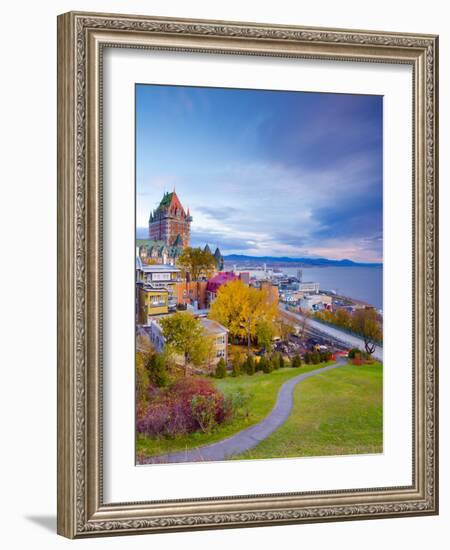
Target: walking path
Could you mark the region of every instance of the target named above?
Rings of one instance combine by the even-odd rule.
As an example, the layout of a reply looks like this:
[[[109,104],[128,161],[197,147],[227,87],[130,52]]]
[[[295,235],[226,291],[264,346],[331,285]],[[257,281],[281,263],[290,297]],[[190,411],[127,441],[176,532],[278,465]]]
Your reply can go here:
[[[342,360],[337,363],[296,376],[283,384],[279,391],[276,404],[268,416],[258,423],[228,438],[212,444],[202,446],[184,451],[175,452],[143,459],[141,463],[147,464],[151,463],[155,464],[206,461],[217,461],[224,460],[253,448],[266,438],[282,425],[290,415],[293,404],[293,392],[296,385],[305,379],[338,367],[348,363]]]

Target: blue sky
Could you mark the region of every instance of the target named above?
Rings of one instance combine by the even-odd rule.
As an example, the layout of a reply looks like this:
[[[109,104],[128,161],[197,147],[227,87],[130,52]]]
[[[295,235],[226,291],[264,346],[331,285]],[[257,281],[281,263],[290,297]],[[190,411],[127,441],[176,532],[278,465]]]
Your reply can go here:
[[[192,246],[219,246],[224,254],[234,253],[258,256],[322,257],[369,262],[382,262],[382,96],[355,95],[141,85],[136,85],[136,223],[138,228],[146,227],[150,211],[157,206],[164,192],[175,189],[184,207],[189,207],[192,215],[191,242]]]

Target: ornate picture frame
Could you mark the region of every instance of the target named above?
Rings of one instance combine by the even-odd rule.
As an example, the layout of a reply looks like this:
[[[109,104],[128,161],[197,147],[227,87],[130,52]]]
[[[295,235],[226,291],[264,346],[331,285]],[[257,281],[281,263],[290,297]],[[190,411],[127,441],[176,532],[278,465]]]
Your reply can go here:
[[[230,22],[71,12],[58,16],[58,526],[58,533],[69,538],[176,531],[426,515],[438,514],[438,255],[438,36]],[[412,66],[413,82],[412,124],[413,128],[412,183],[413,219],[413,340],[411,349],[413,369],[412,485],[308,492],[166,500],[153,500],[150,493],[147,502],[105,503],[103,497],[103,338],[102,210],[103,206],[102,107],[103,50],[108,47],[209,53],[402,64]]]

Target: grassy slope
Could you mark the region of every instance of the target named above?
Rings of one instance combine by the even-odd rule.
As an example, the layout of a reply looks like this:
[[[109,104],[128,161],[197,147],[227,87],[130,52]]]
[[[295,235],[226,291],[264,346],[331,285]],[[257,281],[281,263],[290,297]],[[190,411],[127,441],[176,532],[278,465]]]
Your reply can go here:
[[[304,381],[296,387],[294,394],[294,408],[287,422],[264,441],[253,449],[235,457],[235,459],[339,455],[382,452],[382,364],[376,363],[372,365],[360,366],[350,365],[315,376]]]
[[[220,426],[210,434],[198,432],[187,436],[177,437],[172,439],[158,438],[150,438],[137,434],[136,446],[137,454],[143,454],[147,456],[152,456],[180,450],[183,450],[215,442],[230,436],[258,422],[268,415],[275,404],[279,389],[283,383],[299,374],[320,368],[332,363],[332,362],[315,365],[304,365],[299,368],[285,368],[274,371],[269,374],[259,372],[252,376],[244,375],[234,378],[228,375],[225,379],[215,380],[216,386],[226,394],[242,388],[254,395],[251,405],[251,412],[248,418],[238,417],[227,423]]]

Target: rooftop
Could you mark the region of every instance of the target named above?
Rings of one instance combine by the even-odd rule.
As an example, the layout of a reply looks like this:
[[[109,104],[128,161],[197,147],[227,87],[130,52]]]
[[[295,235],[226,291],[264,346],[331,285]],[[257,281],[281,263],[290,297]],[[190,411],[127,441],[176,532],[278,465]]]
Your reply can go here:
[[[171,272],[180,273],[181,271],[180,269],[169,264],[145,264],[141,263],[140,269],[145,272],[148,273],[156,273]]]
[[[201,323],[206,330],[211,334],[222,334],[229,331],[226,328],[216,321],[211,319],[205,318],[199,318],[200,323]]]
[[[237,280],[239,278],[232,272],[220,272],[216,275],[208,280],[207,286],[207,290],[212,292],[216,292],[219,287],[231,281]]]

